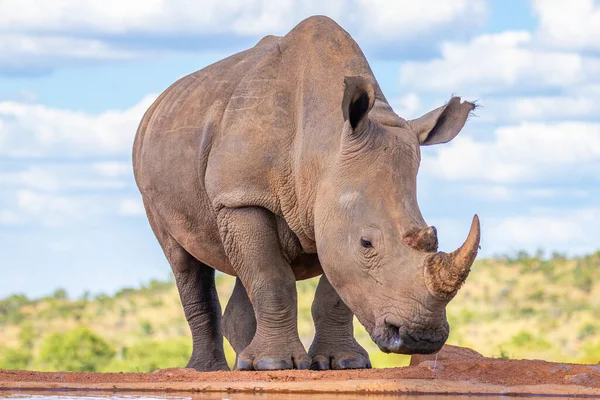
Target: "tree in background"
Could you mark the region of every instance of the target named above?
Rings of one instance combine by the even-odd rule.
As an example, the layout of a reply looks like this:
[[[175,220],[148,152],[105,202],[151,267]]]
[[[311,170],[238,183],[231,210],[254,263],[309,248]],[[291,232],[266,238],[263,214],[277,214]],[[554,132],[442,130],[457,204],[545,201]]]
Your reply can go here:
[[[20,346],[15,348],[8,348],[0,349],[0,369],[24,369],[28,368],[33,358],[33,350],[35,338],[35,328],[31,322],[26,322],[21,327],[19,337]]]
[[[77,371],[86,372],[94,372],[99,370],[110,362],[115,354],[114,348],[98,335],[85,327],[79,327],[65,333],[54,333],[48,336],[42,343],[39,356],[41,362],[50,370]]]
[[[67,291],[63,288],[57,288],[52,295],[52,298],[59,300],[66,300],[68,299],[68,295]]]
[[[29,322],[26,322],[21,325],[19,336],[19,340],[22,347],[27,350],[32,351],[33,349],[36,337],[36,332],[33,323]]]
[[[160,368],[181,367],[185,365],[190,356],[192,348],[189,338],[179,338],[164,341],[150,340],[144,340],[130,347],[123,348],[122,352],[122,356],[120,360],[115,359],[103,370],[108,371],[139,372],[151,372]]]
[[[31,351],[26,349],[12,348],[8,348],[4,349],[0,349],[0,369],[26,369],[29,365],[31,361],[32,357]]]

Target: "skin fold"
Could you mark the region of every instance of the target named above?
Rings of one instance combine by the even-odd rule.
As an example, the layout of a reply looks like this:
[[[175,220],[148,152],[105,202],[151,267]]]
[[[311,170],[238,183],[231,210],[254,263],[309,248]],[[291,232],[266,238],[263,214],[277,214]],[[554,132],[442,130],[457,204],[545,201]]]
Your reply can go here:
[[[479,221],[475,216],[466,244],[453,253],[437,252],[437,230],[426,225],[416,201],[416,179],[420,161],[420,146],[448,142],[460,132],[474,106],[455,97],[445,105],[415,120],[406,120],[393,113],[359,47],[347,32],[326,16],[306,18],[284,37],[267,36],[252,48],[229,57],[177,81],[162,94],[147,111],[138,129],[133,150],[134,173],[152,228],[174,272],[184,311],[192,332],[194,347],[188,366],[203,371],[227,369],[222,344],[224,333],[237,353],[236,367],[245,370],[370,368],[369,356],[352,336],[352,319],[355,314],[382,351],[404,353],[431,353],[440,349],[449,334],[444,308],[465,280],[479,246]],[[307,353],[298,337],[296,281],[321,275],[312,309],[317,334]],[[214,283],[214,269],[237,277],[235,289],[222,317]]]

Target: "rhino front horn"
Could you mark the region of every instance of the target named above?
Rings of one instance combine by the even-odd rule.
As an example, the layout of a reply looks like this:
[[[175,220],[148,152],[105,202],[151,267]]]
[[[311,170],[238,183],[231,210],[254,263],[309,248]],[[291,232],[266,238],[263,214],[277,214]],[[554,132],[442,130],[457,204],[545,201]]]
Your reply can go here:
[[[468,237],[462,246],[454,252],[450,253],[438,252],[430,256],[425,260],[424,271],[426,285],[431,294],[439,299],[448,301],[452,299],[465,281],[478,252],[480,240],[480,224],[478,216],[476,214],[473,219]]]

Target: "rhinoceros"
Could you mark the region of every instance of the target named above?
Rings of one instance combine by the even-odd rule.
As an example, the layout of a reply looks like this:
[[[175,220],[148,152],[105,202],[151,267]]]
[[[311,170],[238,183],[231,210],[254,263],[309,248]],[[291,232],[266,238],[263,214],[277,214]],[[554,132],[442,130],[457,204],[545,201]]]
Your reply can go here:
[[[267,36],[251,48],[231,56],[178,80],[161,94],[144,115],[137,132],[133,152],[135,179],[141,193],[148,220],[173,270],[183,309],[193,337],[193,351],[187,367],[202,371],[228,370],[223,348],[223,334],[236,351],[236,369],[245,370],[370,368],[369,356],[353,337],[354,314],[382,351],[407,354],[425,354],[439,351],[450,333],[444,309],[466,279],[478,251],[481,228],[475,214],[466,242],[452,254],[438,251],[437,231],[425,223],[416,200],[416,182],[421,146],[447,142],[457,136],[475,105],[454,96],[444,105],[414,120],[405,120],[393,112],[359,46],[344,29],[327,17],[315,16],[302,21],[283,37]],[[312,308],[316,334],[307,354],[298,336],[296,281],[321,275]],[[215,285],[215,270],[237,277],[234,291],[222,316]]]

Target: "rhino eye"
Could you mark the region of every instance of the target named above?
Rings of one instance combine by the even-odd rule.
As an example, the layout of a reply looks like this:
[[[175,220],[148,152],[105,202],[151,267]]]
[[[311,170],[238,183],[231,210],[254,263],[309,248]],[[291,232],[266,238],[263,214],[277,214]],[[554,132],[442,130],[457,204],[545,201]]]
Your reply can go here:
[[[365,248],[371,248],[373,247],[372,242],[367,239],[363,238],[361,238],[360,241],[361,246],[363,246]]]

